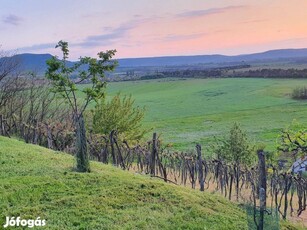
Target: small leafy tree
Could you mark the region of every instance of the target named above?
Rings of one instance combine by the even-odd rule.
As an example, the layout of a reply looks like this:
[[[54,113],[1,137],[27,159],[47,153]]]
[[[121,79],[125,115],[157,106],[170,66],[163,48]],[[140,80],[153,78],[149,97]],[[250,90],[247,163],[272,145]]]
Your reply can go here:
[[[109,102],[104,98],[101,99],[93,111],[93,123],[92,127],[94,133],[109,135],[111,131],[116,130],[118,136],[121,140],[134,141],[140,140],[144,135],[146,131],[142,126],[142,121],[144,117],[145,113],[145,108],[141,108],[134,105],[135,100],[133,100],[131,96],[125,96],[121,98],[120,94],[116,94]]]
[[[59,41],[55,48],[60,48],[64,57],[60,60],[55,56],[48,60],[47,63],[48,68],[45,76],[50,80],[53,86],[53,91],[61,95],[73,110],[73,120],[75,128],[76,140],[77,171],[82,172],[90,172],[89,159],[87,150],[86,133],[84,122],[83,113],[91,101],[97,101],[103,97],[105,84],[104,77],[106,71],[112,71],[116,66],[116,61],[111,60],[117,50],[111,50],[104,52],[98,52],[98,58],[84,57],[80,57],[78,62],[68,65],[67,59],[69,54],[68,43],[64,41]],[[77,84],[82,82],[88,82],[91,83],[82,88],[78,88]],[[85,96],[83,99],[76,96],[80,90]],[[78,76],[76,80],[72,80],[72,76]]]
[[[238,123],[234,123],[230,130],[229,134],[222,140],[216,143],[214,151],[215,151],[219,159],[225,160],[227,162],[232,163],[232,168],[229,198],[231,194],[233,178],[235,178],[236,184],[236,199],[239,200],[239,187],[240,169],[242,165],[249,165],[254,161],[256,154],[254,154],[254,148],[249,142],[246,133],[243,131]]]
[[[219,151],[220,156],[225,160],[229,162],[233,163],[237,165],[243,164],[247,165],[252,163],[255,158],[255,154],[253,152],[254,148],[250,143],[247,137],[246,132],[243,131],[238,123],[234,123],[231,129],[230,130],[229,135],[223,140],[222,141],[221,148]]]

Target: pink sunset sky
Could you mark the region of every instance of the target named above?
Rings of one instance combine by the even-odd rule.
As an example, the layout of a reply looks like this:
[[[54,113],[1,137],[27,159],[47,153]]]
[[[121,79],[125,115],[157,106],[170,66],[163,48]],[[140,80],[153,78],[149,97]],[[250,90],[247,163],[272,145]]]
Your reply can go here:
[[[211,54],[222,54],[231,55],[266,51],[271,49],[294,48],[307,48],[307,0],[248,0],[162,0],[59,0],[46,0],[42,1],[34,0],[2,0],[0,13],[1,49],[22,53],[46,53],[57,54],[54,46],[60,40],[69,41],[72,59],[76,59],[80,56],[95,56],[97,52],[109,49],[118,49],[117,58],[132,57]]]

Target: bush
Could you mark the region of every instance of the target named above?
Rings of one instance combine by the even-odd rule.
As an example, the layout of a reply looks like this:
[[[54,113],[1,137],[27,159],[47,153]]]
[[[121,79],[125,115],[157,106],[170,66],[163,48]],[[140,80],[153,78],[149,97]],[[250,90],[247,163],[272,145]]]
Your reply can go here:
[[[301,100],[302,99],[307,99],[307,87],[305,86],[301,87],[295,87],[297,88],[293,89],[292,94],[292,98],[295,99]]]
[[[216,145],[214,150],[217,157],[227,162],[237,164],[235,165],[245,164],[243,165],[248,165],[254,162],[255,159],[254,146],[250,144],[250,143],[245,132],[246,131],[243,131],[238,123],[234,123],[230,130],[228,135],[222,140],[217,140],[218,144]]]
[[[93,117],[92,128],[94,133],[100,134],[109,135],[111,131],[115,130],[120,140],[132,141],[136,141],[141,139],[147,131],[142,127],[142,121],[144,117],[145,113],[145,108],[142,108],[134,106],[134,101],[131,96],[125,96],[121,98],[120,94],[118,94],[112,98],[111,101],[106,101],[104,97],[96,106],[93,112]]]

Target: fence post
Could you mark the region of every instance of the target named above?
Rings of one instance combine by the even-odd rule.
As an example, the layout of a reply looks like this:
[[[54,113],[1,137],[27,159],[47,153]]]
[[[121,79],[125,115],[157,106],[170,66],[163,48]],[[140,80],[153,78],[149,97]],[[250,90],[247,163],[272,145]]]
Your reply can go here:
[[[200,191],[204,191],[204,184],[203,169],[202,159],[201,150],[201,145],[197,144],[196,147],[198,158],[198,174],[200,187]]]
[[[263,150],[259,150],[257,151],[258,157],[259,177],[259,189],[260,207],[260,211],[259,228],[257,229],[262,230],[264,229],[264,214],[266,207],[266,171],[265,154]]]
[[[48,147],[49,149],[53,149],[53,144],[52,131],[50,127],[46,122],[45,124],[47,135],[47,139]]]
[[[150,170],[151,176],[155,176],[155,165],[157,150],[157,134],[155,133],[153,133],[152,147],[151,160],[151,165]]]
[[[122,156],[121,150],[118,144],[117,139],[117,132],[115,131],[113,135],[113,142],[114,142],[116,147],[118,151],[118,161],[119,161],[118,163],[122,168],[123,169],[125,170],[126,169],[123,157]]]
[[[37,144],[38,142],[38,136],[39,138],[38,131],[39,133],[38,128],[38,122],[35,118],[34,122],[35,126],[33,129],[33,144]]]
[[[117,166],[117,159],[115,155],[114,140],[114,134],[115,130],[112,130],[110,134],[110,140],[111,152],[113,163],[113,165]]]
[[[4,129],[4,126],[3,115],[0,115],[0,135],[4,135],[3,136],[5,135]]]

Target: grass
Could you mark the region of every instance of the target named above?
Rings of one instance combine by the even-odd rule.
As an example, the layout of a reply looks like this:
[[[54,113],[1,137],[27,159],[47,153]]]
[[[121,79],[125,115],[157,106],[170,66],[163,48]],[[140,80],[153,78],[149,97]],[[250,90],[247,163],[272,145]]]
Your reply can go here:
[[[72,171],[74,160],[72,156],[7,138],[0,137],[0,163],[1,167],[0,176],[0,228],[4,225],[5,216],[20,216],[24,219],[35,219],[39,216],[47,221],[46,227],[41,229],[184,229],[247,229],[246,213],[235,204],[231,203],[220,196],[208,193],[204,193],[179,186],[167,184],[157,179],[124,171],[109,165],[103,165],[97,162],[91,162],[92,173],[83,174]]]
[[[195,143],[200,143],[206,146],[213,140],[213,136],[224,136],[235,121],[240,122],[242,126],[248,133],[252,141],[264,143],[267,147],[267,150],[274,150],[276,141],[281,129],[286,127],[295,119],[302,123],[303,125],[307,125],[307,116],[306,101],[298,101],[291,99],[291,94],[293,89],[298,86],[307,85],[307,80],[273,79],[198,79],[180,80],[168,79],[145,81],[122,82],[110,83],[107,87],[108,97],[112,96],[119,92],[124,95],[131,94],[139,106],[146,106],[147,110],[144,125],[148,127],[153,127],[153,130],[161,134],[164,141],[173,144],[178,149],[194,148]],[[146,137],[150,138],[150,134]]]
[[[0,174],[0,229],[2,228],[6,216],[15,217],[19,216],[23,219],[34,219],[40,217],[48,222],[42,229],[132,229],[214,229],[220,230],[227,229],[254,229],[250,213],[238,205],[230,202],[219,195],[206,192],[201,192],[184,187],[168,184],[160,180],[146,176],[132,173],[107,165],[96,162],[91,162],[92,173],[78,173],[73,170],[75,160],[72,156],[60,152],[56,152],[37,146],[0,136],[0,163],[1,167]],[[282,220],[280,229],[299,230],[304,228]],[[278,225],[274,219],[272,224]]]

